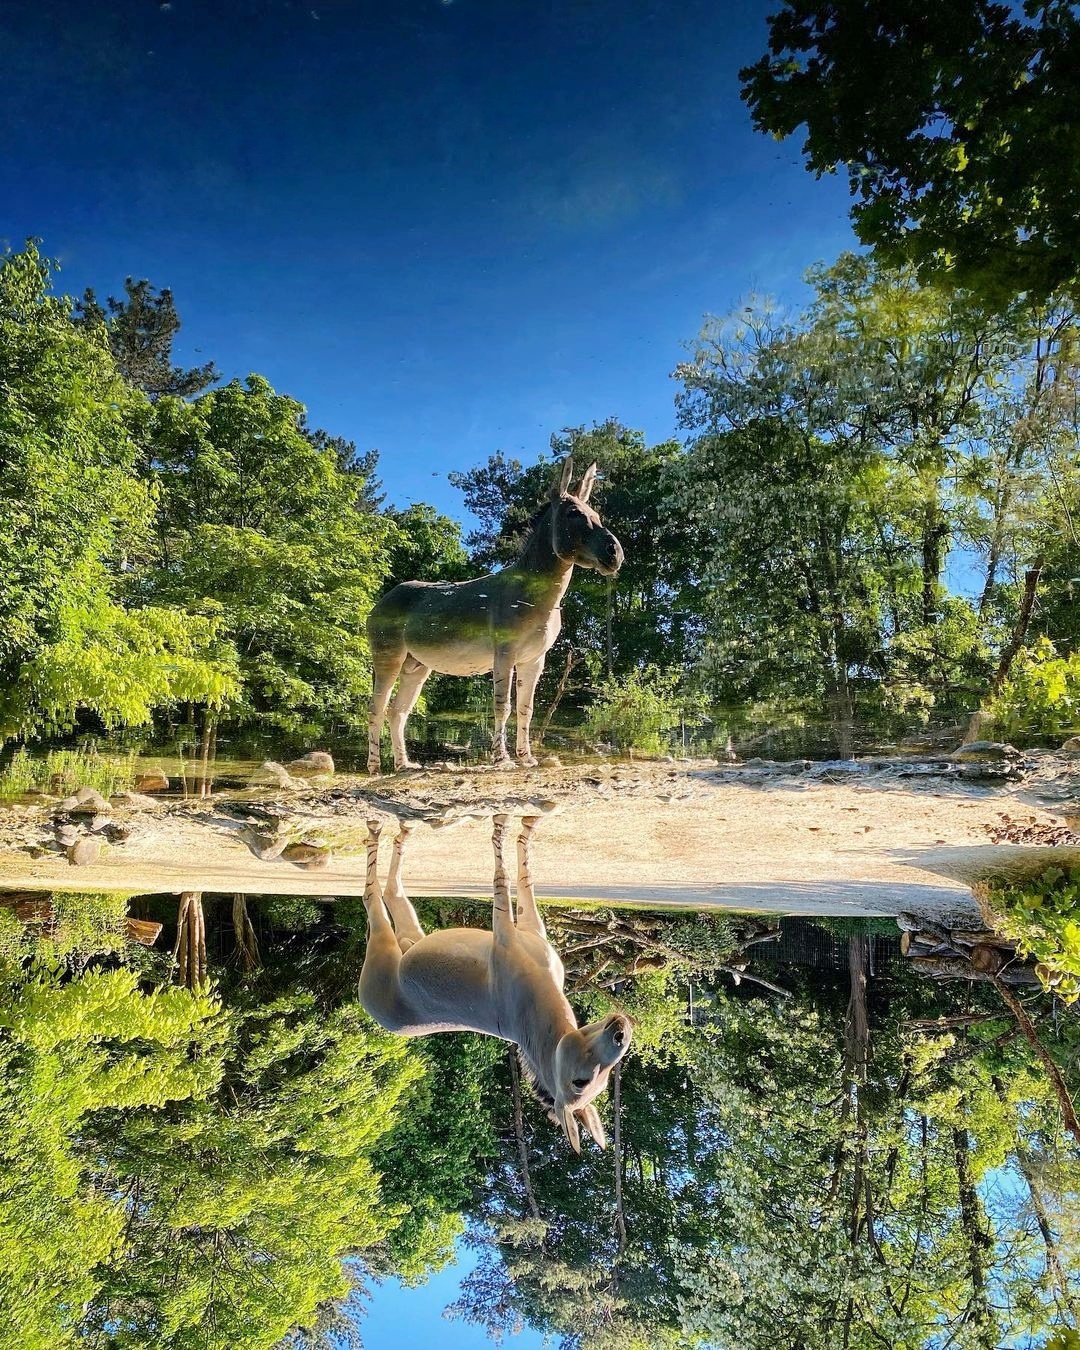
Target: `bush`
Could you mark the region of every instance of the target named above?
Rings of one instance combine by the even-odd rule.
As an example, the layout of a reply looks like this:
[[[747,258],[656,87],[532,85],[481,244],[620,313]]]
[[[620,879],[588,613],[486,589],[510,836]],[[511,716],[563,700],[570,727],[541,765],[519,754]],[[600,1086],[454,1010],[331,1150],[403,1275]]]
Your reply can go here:
[[[1020,956],[1036,958],[1036,971],[1045,988],[1070,1005],[1080,998],[1080,871],[1066,871],[1053,867],[1021,884],[993,882],[977,887],[975,892],[986,911],[986,918],[1001,936],[1016,943]]]
[[[584,724],[585,736],[611,741],[617,749],[659,753],[664,747],[663,737],[677,728],[685,721],[699,719],[703,713],[697,702],[678,691],[678,675],[651,666],[624,676],[609,676],[599,684]]]
[[[1026,735],[1068,735],[1080,731],[1080,651],[1067,657],[1058,657],[1052,642],[1041,636],[1032,647],[1021,650],[1001,691],[988,707],[997,734],[1010,738]]]
[[[132,754],[119,758],[104,756],[92,750],[53,750],[42,759],[33,759],[24,748],[19,748],[0,775],[0,799],[13,799],[33,790],[66,797],[80,787],[93,787],[107,797],[131,788],[134,781],[136,756]]]

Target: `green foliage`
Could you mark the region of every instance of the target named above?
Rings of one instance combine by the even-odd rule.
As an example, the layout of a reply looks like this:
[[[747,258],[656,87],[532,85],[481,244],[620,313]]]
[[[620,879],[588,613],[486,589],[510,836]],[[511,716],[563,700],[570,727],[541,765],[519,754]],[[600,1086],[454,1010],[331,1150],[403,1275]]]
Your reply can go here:
[[[964,0],[936,7],[880,6],[857,0],[823,4],[810,0],[789,0],[770,20],[769,53],[739,73],[756,128],[783,139],[805,125],[804,158],[817,176],[846,167],[853,197],[852,217],[858,236],[890,261],[913,260],[924,279],[944,277],[975,285],[993,300],[1023,292],[1044,296],[1077,277],[1074,207],[1078,169],[1069,142],[1072,91],[1063,73],[1074,68],[1080,48],[1080,22],[1073,6],[1065,4],[1015,7]]]
[[[135,755],[131,754],[123,758],[99,753],[96,749],[51,750],[42,758],[34,758],[24,747],[19,747],[0,775],[0,798],[13,798],[33,790],[66,797],[82,786],[93,787],[107,797],[131,788],[135,777]]]
[[[991,882],[985,889],[985,899],[996,929],[1002,937],[1015,942],[1022,956],[1038,960],[1037,972],[1045,987],[1070,1005],[1080,999],[1080,872],[1065,872],[1053,866],[1036,878],[1020,883]]]
[[[90,329],[104,328],[110,349],[119,370],[128,383],[154,399],[166,394],[185,397],[199,393],[220,378],[212,362],[187,370],[172,366],[172,344],[181,326],[170,289],[156,292],[147,279],[136,281],[129,276],[124,283],[125,299],[107,298],[107,312],[98,302],[92,289],[87,289],[75,308],[76,321]]]
[[[313,1322],[319,1303],[348,1292],[340,1256],[377,1245],[400,1217],[400,1211],[383,1203],[370,1152],[392,1124],[403,1097],[422,1070],[404,1044],[375,1034],[359,1008],[343,1008],[329,1015],[301,997],[234,1012],[221,1068],[226,1092],[221,1099],[194,1100],[174,1117],[143,1114],[128,1124],[110,1160],[122,1186],[138,1186],[140,1209],[129,1217],[126,1261],[110,1273],[87,1321],[94,1334],[109,1330],[114,1345],[263,1347],[277,1343],[295,1326]]]
[[[229,667],[216,645],[214,624],[177,611],[120,606],[122,573],[132,555],[144,547],[153,512],[152,493],[136,472],[150,407],[143,396],[124,384],[103,337],[71,321],[68,304],[47,294],[51,269],[31,242],[22,253],[7,253],[0,262],[0,367],[5,373],[0,409],[0,653],[0,736],[69,727],[81,708],[93,709],[106,723],[147,721],[151,709],[183,699],[220,700],[233,689]]]
[[[1080,653],[1059,657],[1052,642],[1041,636],[1029,647],[1019,652],[999,693],[987,707],[997,733],[1009,738],[1037,735],[1070,735],[1080,731]]]
[[[387,515],[397,528],[392,538],[387,567],[387,587],[409,580],[446,581],[462,580],[474,575],[475,569],[471,567],[462,541],[460,524],[424,503],[416,503],[401,511],[391,509]]]
[[[35,925],[24,924],[9,910],[0,908],[0,962],[10,965],[32,956],[43,962],[52,963],[68,959],[80,962],[92,956],[111,954],[125,956],[129,950],[125,926],[128,909],[128,896],[117,893],[55,892],[48,897],[52,916],[44,933]]]
[[[716,701],[728,708],[760,702],[809,720],[831,717],[837,749],[850,754],[857,723],[888,734],[932,718],[964,717],[992,675],[993,653],[1016,629],[1022,588],[1004,578],[1021,575],[1067,534],[1076,493],[1074,408],[1075,334],[1067,305],[988,307],[969,293],[922,288],[911,269],[888,270],[867,257],[845,254],[832,266],[809,273],[815,300],[797,320],[783,322],[765,305],[751,304],[724,320],[709,320],[692,358],[678,367],[680,417],[697,437],[670,476],[672,505],[703,533],[702,601],[707,621],[701,678]],[[980,554],[986,564],[977,600],[947,593],[949,551],[958,547]],[[1065,615],[1068,559],[1057,550],[1054,572],[1046,571],[1050,603]]]
[[[585,736],[612,742],[619,749],[658,753],[664,748],[668,735],[694,713],[693,701],[678,693],[679,675],[677,671],[666,672],[655,667],[648,667],[642,670],[632,670],[624,676],[612,676],[599,682],[583,727]]]
[[[265,898],[262,903],[266,916],[272,925],[294,932],[305,932],[317,926],[322,916],[323,911],[322,906],[310,899],[300,896],[276,896]]]
[[[145,997],[128,971],[94,972],[64,985],[52,969],[39,967],[27,972],[4,970],[0,992],[0,1200],[0,1313],[10,1341],[31,1350],[51,1350],[88,1344],[79,1330],[80,1311],[100,1298],[107,1270],[123,1251],[126,1218],[115,1184],[105,1175],[98,1186],[87,1183],[87,1138],[95,1123],[138,1109],[153,1110],[211,1089],[219,1071],[208,1051],[218,1037],[219,1011],[215,1002],[176,990]]]
[[[232,714],[268,721],[294,731],[336,720],[354,726],[362,719],[370,682],[370,662],[360,620],[372,603],[386,564],[386,546],[395,537],[392,523],[363,509],[364,478],[342,467],[334,446],[305,432],[303,406],[273,390],[261,377],[251,376],[186,403],[166,397],[154,408],[154,473],[160,492],[158,565],[143,583],[147,593],[172,605],[192,608],[211,616],[238,650],[242,688],[230,701]]]

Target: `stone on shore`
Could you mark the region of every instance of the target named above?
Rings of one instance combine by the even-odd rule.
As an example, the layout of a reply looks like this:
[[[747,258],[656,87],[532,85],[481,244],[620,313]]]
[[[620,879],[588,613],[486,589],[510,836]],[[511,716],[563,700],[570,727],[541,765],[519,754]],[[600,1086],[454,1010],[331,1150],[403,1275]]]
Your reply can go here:
[[[328,752],[320,751],[309,751],[304,756],[288,763],[285,768],[289,774],[302,778],[312,778],[335,775],[335,765],[332,757]]]

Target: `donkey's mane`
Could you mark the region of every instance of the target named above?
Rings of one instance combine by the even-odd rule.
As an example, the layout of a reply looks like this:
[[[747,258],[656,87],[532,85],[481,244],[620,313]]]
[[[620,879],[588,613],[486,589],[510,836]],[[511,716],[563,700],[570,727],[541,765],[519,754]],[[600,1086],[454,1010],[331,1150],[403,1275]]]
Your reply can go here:
[[[534,1064],[529,1059],[525,1050],[518,1046],[518,1057],[523,1077],[533,1094],[542,1105],[550,1110],[554,1108],[555,1102],[554,1097],[540,1080],[538,1072]]]

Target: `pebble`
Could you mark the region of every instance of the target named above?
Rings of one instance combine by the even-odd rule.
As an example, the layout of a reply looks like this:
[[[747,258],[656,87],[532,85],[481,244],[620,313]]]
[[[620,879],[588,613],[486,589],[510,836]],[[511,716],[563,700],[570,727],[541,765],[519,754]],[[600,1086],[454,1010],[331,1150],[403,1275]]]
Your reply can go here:
[[[58,809],[72,814],[89,815],[107,814],[111,812],[111,805],[96,789],[89,787],[81,787],[72,795],[61,802]]]
[[[280,856],[285,860],[309,870],[318,870],[328,867],[332,857],[332,853],[330,849],[321,846],[297,842],[288,845],[282,852]]]
[[[100,859],[102,848],[102,840],[84,835],[67,849],[67,855],[69,863],[74,866],[85,866],[92,865]]]
[[[328,752],[320,751],[309,751],[302,757],[292,761],[284,767],[288,773],[301,778],[308,778],[335,775],[335,765],[332,757]]]

